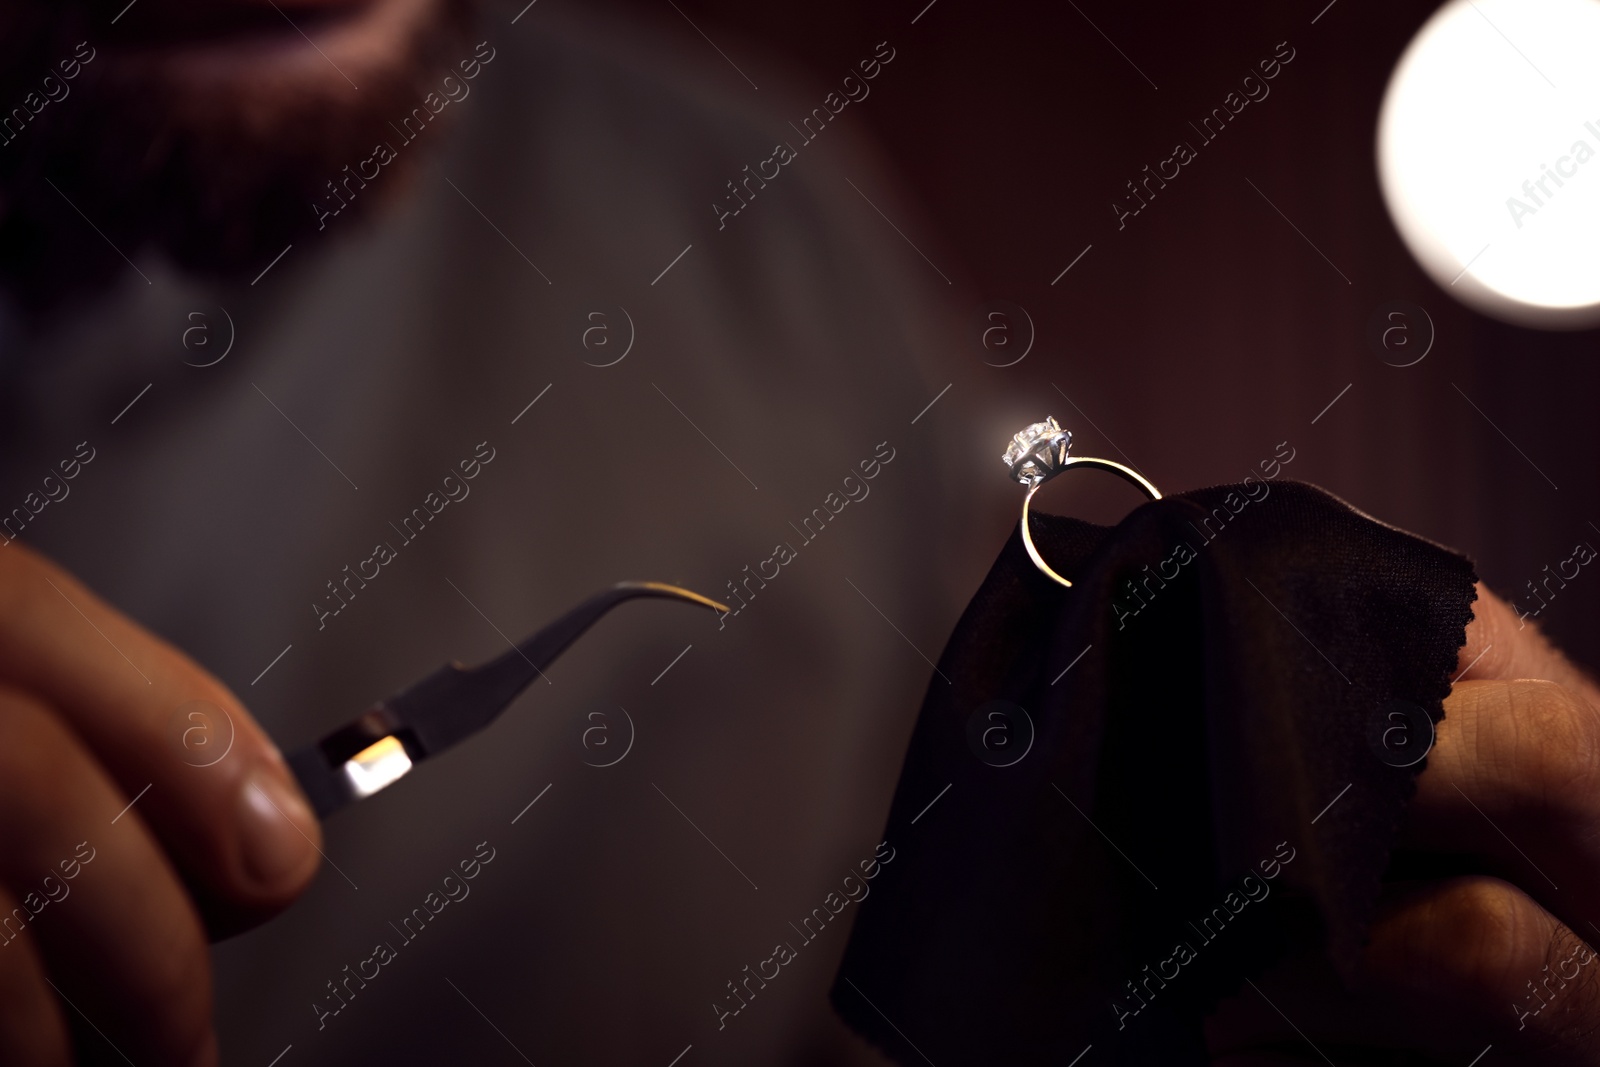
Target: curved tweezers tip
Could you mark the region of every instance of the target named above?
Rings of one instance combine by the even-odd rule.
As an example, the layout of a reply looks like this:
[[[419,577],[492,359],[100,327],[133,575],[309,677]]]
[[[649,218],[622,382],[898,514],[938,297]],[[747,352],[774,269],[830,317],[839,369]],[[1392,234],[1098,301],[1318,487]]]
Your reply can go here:
[[[698,593],[667,583],[640,581],[615,583],[575,607],[491,662],[467,672],[481,677],[499,676],[516,691],[543,674],[540,667],[547,666],[595,623],[619,604],[636,598],[663,598],[703,606],[721,614],[729,614],[730,608]]]
[[[679,599],[704,606],[721,613],[726,614],[731,612],[731,607],[684,588],[666,583],[643,581],[645,582],[620,582],[613,586],[613,590],[650,590],[649,594],[641,592],[634,595],[656,595]]]

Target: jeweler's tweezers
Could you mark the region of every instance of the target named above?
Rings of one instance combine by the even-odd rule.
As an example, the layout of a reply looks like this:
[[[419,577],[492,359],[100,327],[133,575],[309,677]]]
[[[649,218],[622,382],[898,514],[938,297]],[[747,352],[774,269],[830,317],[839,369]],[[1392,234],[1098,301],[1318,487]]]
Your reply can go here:
[[[598,593],[494,660],[470,670],[454,663],[442,667],[325,737],[288,755],[288,763],[319,817],[324,817],[387,786],[408,772],[416,762],[433,757],[487,726],[568,647],[610,609],[627,600],[646,597],[676,599],[726,613],[729,608],[706,597],[672,585],[650,582],[623,582]]]

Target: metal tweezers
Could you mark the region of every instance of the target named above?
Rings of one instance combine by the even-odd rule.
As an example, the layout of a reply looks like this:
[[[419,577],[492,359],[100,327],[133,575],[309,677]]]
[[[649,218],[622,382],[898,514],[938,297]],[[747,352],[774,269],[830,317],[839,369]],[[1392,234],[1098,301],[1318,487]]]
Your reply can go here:
[[[442,667],[316,742],[291,753],[286,759],[320,819],[382,789],[410,771],[416,763],[437,755],[486,727],[571,644],[616,605],[634,598],[666,598],[697,604],[725,614],[730,609],[714,600],[672,585],[650,582],[623,582],[599,592],[492,661],[470,670],[455,662]]]

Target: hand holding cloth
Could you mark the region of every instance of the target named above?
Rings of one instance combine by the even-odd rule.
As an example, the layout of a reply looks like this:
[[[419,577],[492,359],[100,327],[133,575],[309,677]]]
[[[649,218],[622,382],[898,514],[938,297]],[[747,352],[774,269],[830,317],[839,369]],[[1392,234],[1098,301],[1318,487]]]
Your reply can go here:
[[[1310,485],[1285,482],[1253,500],[1238,486],[1200,490],[1143,505],[1114,529],[1035,513],[1033,535],[1042,555],[1075,583],[1067,590],[1036,570],[1015,531],[957,625],[930,682],[884,835],[899,853],[860,912],[831,996],[846,1022],[903,1064],[1068,1064],[1093,1045],[1085,1064],[1205,1064],[1201,1019],[1211,1006],[1288,952],[1318,945],[1342,972],[1354,968],[1389,856],[1449,688],[1475,595],[1472,564],[1451,551],[1382,524]]]

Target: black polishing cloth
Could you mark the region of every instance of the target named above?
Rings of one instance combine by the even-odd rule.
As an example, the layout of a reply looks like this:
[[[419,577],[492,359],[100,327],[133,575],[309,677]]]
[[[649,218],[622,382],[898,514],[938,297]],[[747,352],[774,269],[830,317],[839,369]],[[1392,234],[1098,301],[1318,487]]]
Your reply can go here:
[[[1348,974],[1362,946],[1391,849],[1447,695],[1475,595],[1473,566],[1459,555],[1380,523],[1308,484],[1258,482],[1196,491],[1144,505],[1114,529],[1038,514],[1032,527],[1041,554],[1076,584],[1066,590],[1036,571],[1015,531],[949,639],[921,710],[885,833],[893,858],[875,872],[831,995],[848,1024],[903,1064],[1070,1064],[1092,1044],[1081,1064],[1205,1065],[1202,1016],[1285,952],[1317,946]]]

